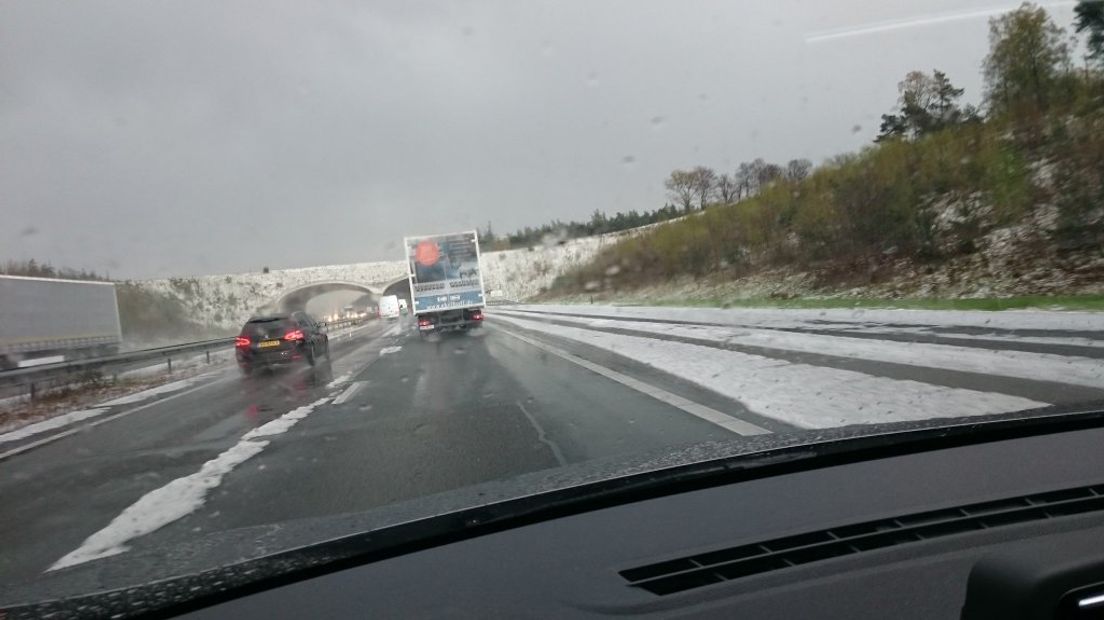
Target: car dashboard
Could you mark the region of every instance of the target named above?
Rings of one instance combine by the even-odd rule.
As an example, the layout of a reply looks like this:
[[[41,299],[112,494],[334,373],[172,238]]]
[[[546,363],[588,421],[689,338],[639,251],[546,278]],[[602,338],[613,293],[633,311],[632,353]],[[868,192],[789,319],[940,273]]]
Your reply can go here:
[[[1104,590],[1104,563],[1104,429],[1090,428],[922,451],[779,474],[624,503],[514,527],[405,553],[219,602],[187,613],[189,618],[350,617],[509,617],[516,618],[637,616],[699,618],[869,618],[1098,617],[1096,606],[1076,607]],[[1073,610],[1063,617],[1055,609],[1072,601]]]

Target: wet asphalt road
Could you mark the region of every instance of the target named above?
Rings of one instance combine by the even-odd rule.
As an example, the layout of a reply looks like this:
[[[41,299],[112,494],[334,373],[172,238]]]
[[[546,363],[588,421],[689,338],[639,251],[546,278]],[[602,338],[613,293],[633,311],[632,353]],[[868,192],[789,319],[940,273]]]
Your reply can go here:
[[[136,546],[181,542],[202,533],[309,517],[356,512],[424,495],[592,459],[740,436],[735,433],[515,337],[523,330],[491,326],[473,333],[423,340],[405,324],[373,323],[332,347],[332,360],[320,365],[243,378],[231,364],[187,389],[144,402],[111,409],[133,413],[0,461],[0,584],[31,581],[145,494],[190,473],[238,442],[246,432],[305,404],[331,398],[286,433],[274,436],[262,452],[227,474],[198,511],[134,542]],[[770,431],[788,427],[747,413],[739,403],[611,354],[561,340],[555,345],[619,373]]]
[[[324,401],[285,433],[268,436],[263,450],[234,467],[207,491],[202,504],[157,530],[126,542],[133,553],[177,547],[204,535],[316,517],[357,513],[428,495],[597,459],[661,451],[711,441],[741,441],[744,435],[795,431],[793,426],[753,413],[738,401],[581,340],[569,340],[498,320],[491,311],[486,328],[471,333],[421,339],[408,322],[373,322],[332,342],[332,358],[317,365],[243,377],[232,364],[224,364],[184,389],[132,404],[112,407],[94,426],[17,454],[10,453],[30,442],[0,445],[0,592],[34,580],[148,493],[201,470],[204,464],[240,444],[246,433],[309,403]],[[821,353],[797,353],[638,331],[631,321],[587,329],[761,355],[777,362],[853,370],[872,376],[1018,395],[1051,403],[1104,400],[1104,387],[1075,385],[926,366],[848,358]],[[1066,345],[1005,340],[972,343],[977,348],[1039,349],[1057,356],[1070,355]],[[570,325],[566,317],[547,315],[546,323]],[[1098,349],[1089,349],[1083,359],[1099,359]],[[109,568],[113,559],[94,561]]]

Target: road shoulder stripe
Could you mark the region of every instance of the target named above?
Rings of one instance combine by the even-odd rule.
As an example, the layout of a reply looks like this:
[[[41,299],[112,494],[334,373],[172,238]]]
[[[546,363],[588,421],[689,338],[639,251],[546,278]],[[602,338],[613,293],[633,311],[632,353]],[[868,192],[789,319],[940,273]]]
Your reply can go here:
[[[706,406],[587,360],[554,346],[546,344],[515,332],[499,325],[498,328],[504,333],[534,347],[578,365],[604,377],[679,409],[687,413],[740,435],[754,435],[769,434],[771,431],[751,423],[738,419]]]

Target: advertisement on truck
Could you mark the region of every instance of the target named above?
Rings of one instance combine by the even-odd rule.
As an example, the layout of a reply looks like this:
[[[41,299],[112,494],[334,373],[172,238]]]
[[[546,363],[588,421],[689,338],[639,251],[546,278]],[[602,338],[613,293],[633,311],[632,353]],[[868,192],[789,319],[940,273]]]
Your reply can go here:
[[[480,268],[478,239],[475,231],[404,238],[413,309],[414,314],[485,306],[482,272]]]

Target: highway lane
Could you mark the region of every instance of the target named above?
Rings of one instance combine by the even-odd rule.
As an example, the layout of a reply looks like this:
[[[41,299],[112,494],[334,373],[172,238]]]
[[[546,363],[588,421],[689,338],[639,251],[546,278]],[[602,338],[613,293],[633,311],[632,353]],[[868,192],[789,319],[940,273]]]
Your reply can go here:
[[[374,355],[373,350],[386,345],[390,325],[380,324],[364,328],[355,338],[338,340],[332,345],[332,361],[310,369],[302,368],[244,379],[233,365],[226,365],[206,382],[160,400],[119,407],[119,411],[141,410],[1,461],[0,465],[0,584],[16,579],[36,576],[144,494],[176,478],[190,473],[237,441],[244,432],[331,391],[326,385],[336,376],[360,367]]]
[[[566,316],[545,317],[539,330],[509,320],[490,311],[486,329],[423,341],[404,324],[377,323],[336,348],[332,368],[243,379],[232,368],[196,389],[176,395],[135,414],[0,463],[0,549],[0,584],[33,578],[98,532],[119,530],[117,521],[147,493],[171,491],[171,483],[196,474],[204,463],[240,448],[247,433],[293,411],[304,411],[287,429],[263,437],[265,444],[217,478],[198,503],[154,532],[123,539],[135,551],[185,543],[202,534],[305,518],[357,512],[478,483],[605,457],[659,451],[714,440],[740,440],[742,434],[792,431],[796,428],[781,414],[764,415],[762,403],[716,385],[726,363],[753,379],[798,368],[805,374],[849,372],[869,378],[865,385],[890,392],[927,386],[944,390],[916,392],[926,398],[957,398],[960,404],[987,393],[999,405],[1001,393],[1058,402],[1061,387],[1022,379],[982,376],[812,353],[760,352],[754,364],[739,370],[752,349],[721,342],[697,347],[680,359],[689,365],[707,353],[721,360],[705,376],[647,361],[638,354],[651,346],[686,347],[698,341],[684,336],[646,332],[641,321],[570,329]],[[800,386],[783,383],[767,389],[773,400],[802,395]],[[636,353],[608,346],[628,338],[645,343]],[[1076,397],[1103,393],[1084,385]],[[598,335],[618,337],[599,346]],[[582,335],[568,338],[567,328]]]
[[[450,335],[428,343],[409,333],[401,342],[401,350],[382,356],[351,379],[350,386],[360,385],[346,401],[319,408],[249,462],[230,473],[201,509],[142,541],[138,546],[182,542],[201,533],[310,517],[357,512],[429,494],[587,460],[733,438],[739,435],[525,342],[494,326],[469,335]],[[689,386],[667,385],[692,399],[701,395]],[[733,401],[711,403],[737,414],[743,410]]]
[[[130,415],[1,462],[0,549],[0,584],[34,579],[145,495],[189,474],[235,445],[245,433],[307,403],[329,399],[284,435],[275,435],[261,452],[228,473],[194,513],[127,544],[137,547],[186,540],[202,532],[365,510],[406,499],[585,460],[738,437],[732,430],[687,412],[697,407],[747,426],[740,429],[779,430],[789,427],[750,415],[736,402],[632,362],[566,342],[559,343],[572,350],[540,348],[498,328],[423,341],[406,326],[383,323],[334,348],[333,367],[243,379],[230,367],[203,384]],[[568,359],[577,354],[585,355],[622,384]]]

